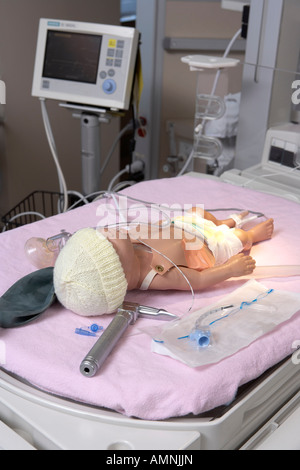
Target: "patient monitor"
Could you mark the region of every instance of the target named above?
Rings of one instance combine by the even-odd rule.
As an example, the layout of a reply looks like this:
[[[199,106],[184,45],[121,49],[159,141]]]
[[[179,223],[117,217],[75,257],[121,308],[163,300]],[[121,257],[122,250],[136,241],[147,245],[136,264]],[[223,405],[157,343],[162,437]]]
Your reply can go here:
[[[42,98],[54,99],[73,103],[107,108],[113,110],[127,110],[130,104],[131,96],[139,39],[139,34],[135,28],[70,21],[40,19],[33,80],[32,95]]]
[[[133,89],[135,81],[137,58],[140,34],[135,28],[80,22],[47,19],[41,18],[39,26],[32,89],[32,95],[38,97],[41,101],[42,113],[47,136],[56,163],[57,161],[56,150],[53,145],[53,139],[45,103],[47,99],[60,100],[59,106],[75,111],[73,117],[81,119],[82,188],[83,194],[87,195],[99,190],[100,186],[100,156],[99,129],[100,123],[109,123],[112,115],[116,115],[129,109],[132,103]],[[58,170],[61,190],[65,195],[65,201],[67,200],[65,183],[59,167]]]

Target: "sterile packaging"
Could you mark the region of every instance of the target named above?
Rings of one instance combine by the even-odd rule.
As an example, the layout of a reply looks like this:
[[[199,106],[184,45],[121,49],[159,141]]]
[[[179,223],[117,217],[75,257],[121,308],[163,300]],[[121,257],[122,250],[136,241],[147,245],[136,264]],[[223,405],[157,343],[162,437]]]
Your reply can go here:
[[[197,367],[218,362],[247,346],[261,336],[269,332],[292,317],[300,308],[300,294],[267,288],[255,280],[251,280],[216,304],[203,308],[159,328],[152,335],[152,351],[163,355],[167,355],[184,363],[191,367]],[[195,334],[195,327],[202,316],[204,319],[201,326],[209,339],[202,344],[198,344]],[[233,305],[224,314],[216,311],[219,307]],[[213,309],[214,313],[211,318],[207,313]]]

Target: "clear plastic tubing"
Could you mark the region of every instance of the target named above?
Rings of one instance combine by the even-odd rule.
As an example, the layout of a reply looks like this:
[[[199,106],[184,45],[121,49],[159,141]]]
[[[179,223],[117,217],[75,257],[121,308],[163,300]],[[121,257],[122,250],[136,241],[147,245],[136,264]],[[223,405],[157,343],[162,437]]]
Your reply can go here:
[[[252,274],[242,277],[245,278],[264,278],[285,277],[300,276],[300,265],[281,265],[275,266],[257,266],[254,270]]]

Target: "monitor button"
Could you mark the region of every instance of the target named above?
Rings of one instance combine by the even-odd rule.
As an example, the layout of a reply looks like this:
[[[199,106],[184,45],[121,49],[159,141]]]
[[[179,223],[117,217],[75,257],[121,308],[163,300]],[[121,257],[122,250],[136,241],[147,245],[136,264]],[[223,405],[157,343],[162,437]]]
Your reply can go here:
[[[115,92],[117,86],[115,81],[112,79],[107,79],[103,82],[102,86],[103,90],[106,94],[111,94]]]

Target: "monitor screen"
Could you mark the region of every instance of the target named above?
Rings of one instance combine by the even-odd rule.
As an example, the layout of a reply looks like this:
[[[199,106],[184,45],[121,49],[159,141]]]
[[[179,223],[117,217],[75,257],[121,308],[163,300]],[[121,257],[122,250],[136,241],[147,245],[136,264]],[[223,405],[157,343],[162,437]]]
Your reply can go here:
[[[45,56],[43,71],[43,77],[90,83],[96,83],[99,61],[102,36],[98,35],[48,30],[47,37]]]
[[[109,109],[113,111],[128,110],[131,102],[136,68],[140,33],[134,28],[110,25],[40,18],[32,87],[32,95],[45,99],[54,99],[65,103]]]

